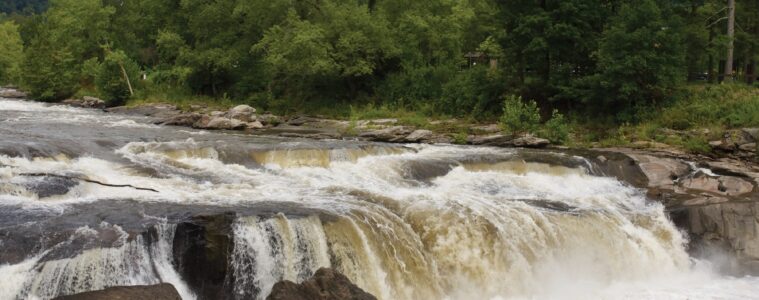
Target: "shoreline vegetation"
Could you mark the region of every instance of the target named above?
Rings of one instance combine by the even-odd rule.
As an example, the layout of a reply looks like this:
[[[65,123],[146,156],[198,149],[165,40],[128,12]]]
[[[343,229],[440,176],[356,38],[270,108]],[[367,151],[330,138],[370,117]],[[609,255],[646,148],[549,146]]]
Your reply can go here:
[[[181,112],[224,111],[245,103],[263,113],[290,119],[305,115],[348,122],[348,136],[362,120],[394,119],[393,125],[432,131],[455,143],[471,143],[472,136],[495,133],[512,136],[535,136],[571,148],[607,147],[670,148],[709,156],[739,155],[742,159],[757,160],[755,147],[745,135],[759,127],[759,83],[755,82],[759,48],[759,4],[753,1],[736,0],[735,19],[741,26],[734,36],[725,33],[724,4],[718,0],[676,2],[655,0],[594,2],[590,0],[507,2],[484,0],[415,2],[391,0],[379,1],[322,0],[315,3],[284,0],[264,1],[219,0],[211,2],[196,0],[161,2],[138,0],[119,3],[100,0],[44,0],[27,2],[11,1],[0,11],[0,85],[16,85],[34,99],[51,103],[93,97],[103,99],[107,107],[164,104],[176,105]],[[721,71],[728,48],[733,50],[733,72]]]

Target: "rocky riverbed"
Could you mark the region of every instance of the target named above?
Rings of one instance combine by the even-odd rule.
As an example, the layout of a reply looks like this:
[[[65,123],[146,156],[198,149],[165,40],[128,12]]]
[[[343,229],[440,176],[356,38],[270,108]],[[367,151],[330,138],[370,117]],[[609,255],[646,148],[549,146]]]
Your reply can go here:
[[[393,299],[497,297],[567,298],[709,298],[746,299],[756,294],[759,229],[757,200],[758,166],[737,156],[717,158],[686,154],[672,150],[598,149],[520,148],[516,138],[502,137],[497,127],[487,126],[474,139],[492,146],[456,145],[422,137],[439,135],[400,126],[393,120],[365,120],[367,129],[341,132],[343,121],[304,117],[265,121],[249,106],[226,111],[202,113],[186,126],[160,125],[189,114],[169,105],[87,109],[0,98],[0,275],[0,299],[38,297],[44,299],[90,292],[144,292],[139,290],[107,290],[115,286],[141,286],[174,295],[160,283],[169,283],[183,299],[243,299],[298,295],[308,299],[314,291],[333,286],[336,294]],[[265,128],[211,130],[195,124],[217,118],[248,124],[259,121]],[[327,266],[346,276],[321,270]],[[583,287],[566,289],[580,280]]]

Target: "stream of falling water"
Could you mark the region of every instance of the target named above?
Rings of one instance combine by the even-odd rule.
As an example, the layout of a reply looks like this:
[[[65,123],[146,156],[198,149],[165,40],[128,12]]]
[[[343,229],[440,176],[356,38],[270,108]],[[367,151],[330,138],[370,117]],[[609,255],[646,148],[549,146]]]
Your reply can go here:
[[[285,279],[300,282],[310,277],[320,267],[334,267],[363,289],[382,299],[758,299],[759,281],[754,277],[736,278],[717,274],[707,261],[692,260],[684,249],[687,241],[667,217],[662,205],[647,200],[642,192],[616,180],[589,171],[587,160],[559,153],[540,153],[558,163],[529,162],[515,150],[448,146],[393,146],[368,144],[321,148],[285,142],[271,149],[233,148],[222,143],[179,139],[171,142],[130,142],[114,152],[121,160],[108,160],[92,156],[27,157],[0,155],[0,204],[19,205],[29,211],[65,211],[73,205],[128,199],[140,202],[185,205],[244,207],[265,203],[283,208],[281,213],[237,215],[231,227],[233,245],[228,265],[235,299],[265,299],[275,282]],[[82,227],[63,242],[28,254],[23,261],[0,265],[0,299],[48,298],[112,286],[172,283],[186,300],[198,297],[178,272],[172,254],[176,225],[160,221],[154,238],[129,234],[117,224],[101,223]],[[91,180],[65,186],[65,192],[50,192],[43,197],[36,191],[41,179],[27,176],[32,173],[67,174]],[[107,246],[72,246],[103,239],[104,231],[117,238]],[[102,186],[91,181],[121,183],[145,189],[139,190]],[[115,119],[116,127],[131,123]],[[288,213],[295,206],[305,213]]]

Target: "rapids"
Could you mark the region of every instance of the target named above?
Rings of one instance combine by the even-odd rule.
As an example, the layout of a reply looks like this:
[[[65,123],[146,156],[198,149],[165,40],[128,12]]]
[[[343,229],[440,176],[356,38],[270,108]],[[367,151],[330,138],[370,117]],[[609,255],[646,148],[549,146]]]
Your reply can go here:
[[[363,289],[383,299],[759,299],[759,278],[733,277],[716,273],[716,261],[694,259],[686,253],[687,237],[672,224],[661,204],[647,200],[643,192],[600,172],[585,158],[559,152],[445,145],[396,145],[347,141],[315,141],[201,131],[153,125],[148,117],[130,116],[0,98],[0,299],[44,299],[119,285],[173,283],[184,299],[220,298],[265,299],[275,282],[285,279],[298,282],[307,279],[320,267],[334,267]],[[205,244],[224,246],[217,252],[203,254],[203,259],[213,262],[202,276],[186,257],[196,254],[192,238],[200,234]]]

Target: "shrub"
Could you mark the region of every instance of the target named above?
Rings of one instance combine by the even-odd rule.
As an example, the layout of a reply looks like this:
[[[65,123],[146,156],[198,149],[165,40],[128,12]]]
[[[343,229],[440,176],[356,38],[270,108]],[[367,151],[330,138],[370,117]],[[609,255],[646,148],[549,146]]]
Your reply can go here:
[[[553,143],[558,144],[562,144],[568,140],[569,134],[569,126],[566,121],[564,116],[556,110],[554,110],[551,118],[546,122],[544,127],[542,131],[542,135]]]
[[[503,104],[503,113],[500,119],[501,126],[508,132],[513,134],[515,133],[532,132],[536,130],[540,122],[540,117],[539,110],[535,101],[531,100],[532,101],[523,102],[521,97],[511,95],[506,97]]]

